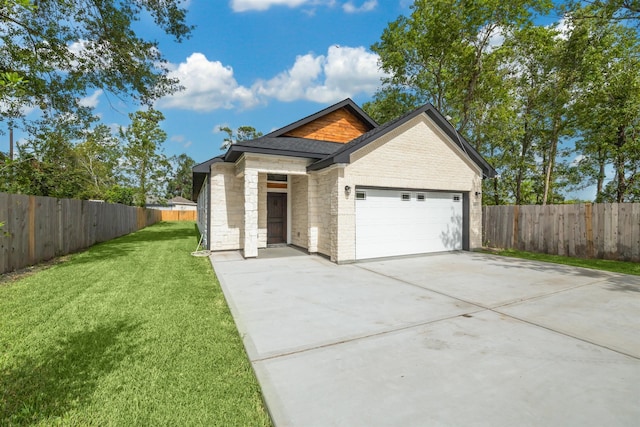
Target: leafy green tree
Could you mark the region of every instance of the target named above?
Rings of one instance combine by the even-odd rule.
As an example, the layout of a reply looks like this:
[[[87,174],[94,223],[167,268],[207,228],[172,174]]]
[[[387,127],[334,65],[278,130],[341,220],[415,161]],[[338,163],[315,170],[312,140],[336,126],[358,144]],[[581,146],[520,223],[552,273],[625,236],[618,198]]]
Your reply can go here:
[[[128,174],[135,190],[135,203],[140,206],[144,206],[148,195],[158,195],[168,173],[169,164],[165,156],[162,152],[162,145],[168,135],[160,127],[160,122],[165,119],[161,112],[153,109],[128,114],[131,121],[130,127],[121,128],[120,134],[125,143],[124,152],[125,162],[124,169]]]
[[[132,206],[134,203],[135,193],[134,189],[130,187],[126,187],[116,184],[105,191],[104,200],[109,203],[117,203]]]
[[[178,196],[191,200],[192,195],[192,184],[193,180],[192,175],[192,169],[196,162],[189,156],[183,153],[178,156],[172,156],[169,160],[172,171],[170,176],[168,177],[166,195],[168,199]]]
[[[258,138],[263,135],[263,133],[250,126],[242,126],[238,127],[236,131],[227,126],[221,126],[218,130],[224,132],[228,135],[222,140],[224,141],[220,149],[224,150],[228,149],[231,145],[239,141],[245,141],[254,139]]]
[[[63,198],[76,198],[83,187],[84,181],[82,172],[79,168],[77,156],[72,143],[78,136],[79,130],[63,117],[57,117],[39,122],[36,129],[33,133],[33,136],[18,146],[18,158],[9,164],[10,179],[1,184],[5,191],[16,193]]]
[[[100,124],[93,129],[87,132],[84,136],[84,140],[75,146],[75,151],[79,167],[83,172],[85,179],[84,187],[79,196],[84,199],[106,199],[106,191],[122,181],[122,175],[120,171],[119,162],[122,155],[122,150],[118,138],[112,134],[111,130],[105,124]]]
[[[185,10],[180,7],[180,0],[149,1],[145,0],[119,1],[87,0],[1,0],[0,6],[0,103],[5,107],[0,112],[0,118],[22,116],[25,107],[37,107],[44,114],[72,113],[77,116],[87,115],[87,109],[78,104],[77,100],[99,87],[114,94],[148,104],[159,97],[179,89],[178,82],[169,78],[165,60],[157,47],[157,42],[142,39],[133,31],[132,24],[143,16],[150,15],[156,25],[179,42],[190,35],[191,28],[185,22]],[[21,85],[22,93],[16,93],[13,89]]]
[[[640,26],[640,0],[593,0],[586,2],[571,0],[562,4],[562,9],[572,14],[579,10],[579,12],[575,19],[584,20],[590,20],[596,22],[608,21],[610,23],[619,23]],[[588,6],[585,11],[585,4]]]
[[[375,93],[374,100],[363,104],[363,110],[372,118],[381,125],[401,116],[405,113],[410,111],[427,102],[426,100],[417,93],[403,90],[398,87],[390,86],[384,86]]]
[[[394,98],[403,101],[408,100],[398,97],[398,93],[407,93],[409,101],[430,101],[443,115],[451,116],[459,131],[466,133],[472,119],[483,104],[483,82],[496,71],[496,62],[490,58],[494,53],[493,38],[501,34],[523,26],[530,25],[533,11],[544,12],[552,6],[550,0],[521,0],[505,2],[496,0],[415,0],[410,17],[402,16],[390,23],[381,36],[381,41],[371,47],[379,55],[382,69],[391,75],[384,80],[384,89],[379,93],[383,99]],[[400,107],[409,107],[409,102]]]
[[[579,131],[577,146],[581,154],[581,159],[577,167],[586,183],[595,182],[597,189],[596,201],[613,201],[620,202],[637,200],[640,192],[640,71],[640,42],[634,29],[611,20],[582,19],[597,14],[592,5],[583,9],[574,11],[572,23],[574,27],[570,39],[575,51],[580,53],[576,66],[580,74],[580,81],[574,109],[577,118]],[[613,168],[614,178],[605,184],[607,168]]]

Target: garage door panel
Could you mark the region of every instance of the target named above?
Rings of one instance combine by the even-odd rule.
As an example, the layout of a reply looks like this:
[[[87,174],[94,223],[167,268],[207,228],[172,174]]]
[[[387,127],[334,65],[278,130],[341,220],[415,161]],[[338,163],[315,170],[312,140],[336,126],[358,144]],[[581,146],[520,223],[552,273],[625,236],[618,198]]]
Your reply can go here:
[[[421,192],[415,191],[368,189],[359,191],[366,193],[366,200],[356,200],[356,258],[361,259],[454,250],[462,249],[462,193]],[[410,200],[402,200],[402,193],[410,195]],[[424,194],[423,200],[416,199],[418,194]]]

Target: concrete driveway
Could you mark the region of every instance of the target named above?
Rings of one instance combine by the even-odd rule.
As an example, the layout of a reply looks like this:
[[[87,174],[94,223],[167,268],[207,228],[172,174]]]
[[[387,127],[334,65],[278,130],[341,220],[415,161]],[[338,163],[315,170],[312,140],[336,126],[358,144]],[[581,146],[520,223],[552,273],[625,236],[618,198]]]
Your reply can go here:
[[[217,253],[211,258],[260,383],[268,407],[276,426],[636,426],[640,424],[640,277],[463,252],[368,262],[338,266],[320,257],[304,255],[290,248],[266,249],[257,260],[243,260],[238,253]]]

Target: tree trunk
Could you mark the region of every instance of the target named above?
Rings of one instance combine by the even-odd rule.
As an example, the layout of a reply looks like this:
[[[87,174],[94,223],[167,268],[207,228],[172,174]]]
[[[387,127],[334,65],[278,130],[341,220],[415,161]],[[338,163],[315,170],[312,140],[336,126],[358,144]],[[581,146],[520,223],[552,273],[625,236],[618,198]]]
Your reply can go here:
[[[617,150],[615,158],[615,166],[617,177],[616,200],[619,204],[623,202],[627,187],[625,176],[625,157],[623,152],[623,148],[626,142],[626,137],[625,126],[621,125],[618,128],[616,144]]]
[[[551,137],[549,155],[547,161],[547,166],[545,175],[544,188],[542,203],[543,206],[547,204],[551,191],[551,181],[555,164],[555,160],[557,151],[558,139],[558,127],[556,121],[553,126],[553,131]]]

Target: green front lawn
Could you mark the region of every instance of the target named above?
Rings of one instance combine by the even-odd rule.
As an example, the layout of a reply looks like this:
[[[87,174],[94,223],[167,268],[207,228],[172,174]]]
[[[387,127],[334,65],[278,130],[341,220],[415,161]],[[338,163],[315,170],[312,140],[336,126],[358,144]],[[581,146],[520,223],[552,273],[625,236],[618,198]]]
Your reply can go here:
[[[482,252],[500,255],[538,261],[548,262],[601,270],[632,275],[640,275],[640,263],[630,262],[595,259],[586,259],[527,252],[509,249],[505,250],[488,250]]]
[[[190,257],[197,244],[194,222],[158,224],[127,236],[97,245],[67,261],[19,280],[0,282],[0,425],[191,426],[263,426],[271,424],[262,402],[260,390],[218,283],[207,258]]]

